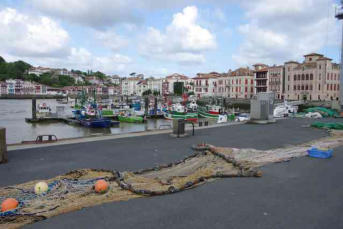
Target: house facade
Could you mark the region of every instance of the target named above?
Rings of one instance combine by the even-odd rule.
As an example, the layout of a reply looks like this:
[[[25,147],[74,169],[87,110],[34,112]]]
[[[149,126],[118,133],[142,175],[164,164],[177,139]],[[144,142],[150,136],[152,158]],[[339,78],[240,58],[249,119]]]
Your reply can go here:
[[[314,53],[310,53],[312,54],[304,55],[305,59],[303,63],[299,63],[294,61],[290,61],[285,63],[285,98],[291,100],[300,100],[304,99],[309,100],[323,100],[327,101],[339,99],[340,81],[340,67],[337,63],[332,63],[332,60],[320,54]]]

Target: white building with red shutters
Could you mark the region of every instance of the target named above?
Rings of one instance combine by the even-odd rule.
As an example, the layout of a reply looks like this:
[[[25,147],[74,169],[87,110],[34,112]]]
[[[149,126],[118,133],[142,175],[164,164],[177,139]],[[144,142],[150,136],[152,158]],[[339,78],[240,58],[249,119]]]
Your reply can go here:
[[[229,94],[230,98],[251,99],[254,94],[254,71],[248,68],[238,68],[237,70],[228,72],[229,78],[229,82],[230,92]]]
[[[193,78],[194,92],[197,98],[206,97],[214,97],[218,96],[223,97],[228,97],[229,93],[229,79],[227,74],[222,74],[214,72],[210,72],[212,73],[199,73],[198,72],[197,77]]]

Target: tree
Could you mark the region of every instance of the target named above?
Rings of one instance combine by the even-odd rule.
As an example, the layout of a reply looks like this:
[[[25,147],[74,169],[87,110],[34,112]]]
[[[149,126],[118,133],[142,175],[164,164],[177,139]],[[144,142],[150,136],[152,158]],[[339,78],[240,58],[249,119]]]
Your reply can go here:
[[[152,94],[152,91],[149,89],[145,91],[141,94],[144,96],[147,96]]]
[[[5,59],[1,56],[0,57],[0,63],[6,63]]]
[[[134,72],[130,73],[130,76],[135,76],[136,74],[137,73]]]
[[[153,93],[154,96],[159,96],[160,95],[160,91],[154,90]]]
[[[180,96],[183,94],[184,90],[184,83],[182,82],[175,82],[173,86],[174,86],[174,94]]]

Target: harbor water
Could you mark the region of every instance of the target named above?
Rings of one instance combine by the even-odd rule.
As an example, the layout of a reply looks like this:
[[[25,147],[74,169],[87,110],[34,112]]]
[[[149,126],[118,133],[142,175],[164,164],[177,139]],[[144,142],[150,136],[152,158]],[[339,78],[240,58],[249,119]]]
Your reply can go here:
[[[171,125],[171,121],[163,119],[148,119],[146,123],[139,124],[133,123],[120,123],[119,126],[103,129],[86,128],[78,125],[70,125],[61,122],[39,123],[26,123],[24,118],[29,118],[33,115],[31,114],[32,104],[31,100],[0,100],[0,127],[6,127],[6,136],[8,144],[19,143],[23,141],[30,141],[35,140],[38,135],[48,134],[52,134],[56,135],[58,139],[91,136],[105,134],[116,134],[136,132],[158,129],[168,128],[168,124]],[[56,106],[64,106],[65,113],[71,116],[72,112],[71,104],[60,104],[55,101],[57,100],[37,100],[37,104],[45,103],[52,108],[52,112],[56,112]]]

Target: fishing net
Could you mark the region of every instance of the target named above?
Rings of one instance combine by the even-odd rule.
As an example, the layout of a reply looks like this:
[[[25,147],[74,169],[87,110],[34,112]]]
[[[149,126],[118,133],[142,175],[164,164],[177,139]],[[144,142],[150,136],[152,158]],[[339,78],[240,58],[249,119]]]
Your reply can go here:
[[[337,111],[335,110],[322,107],[311,107],[313,108],[309,108],[305,110],[305,113],[314,112],[318,112],[324,117],[339,117],[339,115]]]
[[[0,228],[16,228],[26,224],[33,223],[57,215],[108,202],[121,201],[147,196],[152,196],[170,194],[192,188],[211,180],[219,178],[238,177],[259,177],[263,174],[257,168],[269,163],[287,161],[292,158],[306,155],[306,150],[312,147],[323,148],[334,148],[343,144],[343,135],[341,131],[333,131],[330,137],[324,138],[304,144],[271,150],[242,149],[218,147],[200,144],[200,150],[182,160],[134,172],[120,172],[116,171],[87,169],[73,171],[67,174],[46,180],[50,189],[46,194],[38,195],[34,193],[33,188],[37,181],[30,182],[8,187],[0,188],[0,203],[6,198],[16,198],[20,203],[17,209],[7,212],[0,212]],[[99,194],[94,191],[94,183],[100,179],[105,179],[109,184],[109,190],[104,194]]]
[[[337,123],[339,122],[331,123],[315,122],[311,124],[312,127],[319,128],[330,129],[343,130],[343,123]]]

